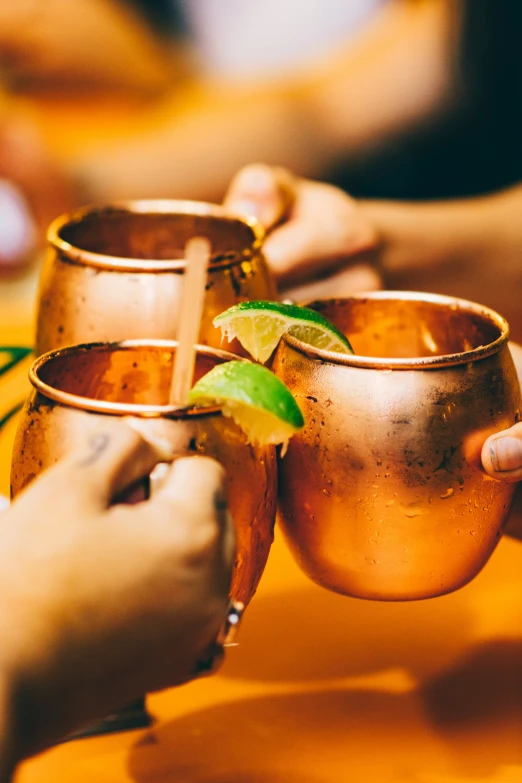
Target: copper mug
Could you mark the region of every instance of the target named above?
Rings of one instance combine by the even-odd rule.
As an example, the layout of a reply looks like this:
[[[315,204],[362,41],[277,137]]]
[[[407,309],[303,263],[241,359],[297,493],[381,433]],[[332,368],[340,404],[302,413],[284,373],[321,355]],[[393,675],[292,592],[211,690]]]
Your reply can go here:
[[[220,206],[201,202],[165,200],[145,200],[105,206],[88,207],[53,221],[48,232],[48,251],[41,274],[36,332],[36,350],[37,356],[63,346],[97,341],[109,342],[130,339],[176,339],[185,263],[182,253],[187,240],[196,235],[203,235],[210,240],[212,251],[199,343],[219,347],[222,342],[221,333],[212,326],[213,317],[229,307],[247,299],[276,299],[276,289],[262,254],[263,228],[254,218],[233,217]],[[239,344],[223,341],[224,346],[241,354]]]
[[[512,426],[520,417],[520,388],[508,345],[509,329],[505,320],[494,311],[467,301],[423,293],[379,292],[346,299],[311,303],[311,307],[326,316],[351,340],[356,355],[339,354],[313,348],[288,335],[281,343],[274,358],[273,369],[295,394],[307,422],[304,430],[293,437],[280,464],[280,524],[299,565],[314,581],[335,592],[368,599],[403,600],[427,598],[451,592],[466,584],[482,569],[500,539],[516,487],[488,477],[480,466],[480,450],[488,434]]]
[[[142,419],[143,425],[152,435],[169,441],[178,455],[207,454],[222,463],[226,471],[230,509],[236,526],[237,553],[230,596],[246,605],[254,594],[267,560],[272,540],[276,508],[276,459],[274,447],[260,447],[248,443],[239,427],[229,418],[222,416],[219,409],[182,409],[167,404],[176,343],[165,341],[128,341],[117,344],[99,344],[71,347],[51,352],[35,360],[29,372],[33,388],[21,415],[14,445],[11,475],[11,491],[13,498],[39,474],[97,431],[110,428],[119,417],[131,415]],[[232,354],[208,347],[198,346],[195,380],[215,366],[235,358]]]

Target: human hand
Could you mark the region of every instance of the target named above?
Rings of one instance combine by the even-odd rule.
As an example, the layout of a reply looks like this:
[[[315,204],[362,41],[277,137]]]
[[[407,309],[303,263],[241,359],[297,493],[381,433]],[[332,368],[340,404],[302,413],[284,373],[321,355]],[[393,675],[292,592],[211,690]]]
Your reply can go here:
[[[150,500],[131,505],[112,502],[167,456],[122,422],[109,427],[30,485],[0,517],[0,695],[7,682],[13,705],[10,713],[16,716],[17,757],[36,751],[90,721],[99,718],[142,694],[190,679],[197,659],[208,657],[226,614],[234,552],[234,535],[226,505],[223,469],[210,458],[196,457],[175,461],[166,481]]]
[[[381,288],[380,276],[372,265],[378,246],[378,235],[355,200],[336,187],[296,177],[285,169],[255,164],[244,168],[236,175],[227,192],[224,203],[230,212],[256,216],[269,232],[264,247],[264,253],[283,294],[300,302],[316,298],[339,297]]]

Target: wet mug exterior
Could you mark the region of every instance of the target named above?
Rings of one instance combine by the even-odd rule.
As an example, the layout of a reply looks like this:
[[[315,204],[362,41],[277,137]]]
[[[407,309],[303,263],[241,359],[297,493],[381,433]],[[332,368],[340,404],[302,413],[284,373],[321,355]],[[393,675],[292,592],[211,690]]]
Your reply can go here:
[[[177,316],[183,291],[184,247],[188,239],[196,235],[208,236],[212,250],[199,342],[218,348],[222,346],[221,332],[213,327],[212,320],[219,313],[238,302],[251,299],[276,299],[276,290],[262,253],[263,229],[254,218],[233,217],[220,206],[195,201],[147,200],[110,205],[88,207],[58,218],[50,227],[48,233],[48,249],[40,280],[35,343],[37,356],[62,346],[93,342],[110,342],[131,339],[176,339],[178,328]],[[225,342],[222,347],[241,353],[239,344]]]
[[[493,311],[470,302],[435,295],[397,292],[377,292],[366,296],[312,303],[312,307],[331,319],[352,340],[355,356],[318,351],[291,337],[284,338],[276,353],[272,368],[291,389],[305,414],[306,427],[291,440],[279,469],[279,516],[283,532],[301,568],[315,581],[328,589],[347,595],[379,600],[409,600],[436,596],[455,590],[468,582],[482,569],[499,541],[516,486],[487,477],[480,465],[480,450],[488,434],[513,425],[520,417],[520,388],[508,346],[509,328],[504,319]]]
[[[274,448],[249,445],[242,432],[232,420],[221,415],[220,410],[182,409],[167,405],[175,344],[167,341],[128,341],[121,344],[80,346],[58,350],[37,359],[30,371],[30,379],[34,387],[21,415],[15,439],[11,475],[11,493],[13,498],[44,470],[101,430],[109,432],[122,416],[137,416],[152,435],[169,441],[178,455],[204,454],[215,458],[225,467],[230,510],[235,523],[237,552],[230,596],[246,605],[253,596],[264,569],[272,542],[276,508],[276,457]],[[199,346],[195,378],[199,377],[217,364],[237,358],[226,352]]]

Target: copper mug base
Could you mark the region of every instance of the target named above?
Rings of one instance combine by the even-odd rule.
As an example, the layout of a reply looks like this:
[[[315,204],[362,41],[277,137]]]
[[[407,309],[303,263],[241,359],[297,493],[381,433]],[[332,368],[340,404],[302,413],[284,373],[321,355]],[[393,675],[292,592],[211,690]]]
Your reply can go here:
[[[293,437],[279,467],[280,479],[279,519],[282,530],[299,565],[311,579],[330,590],[355,597],[393,601],[428,598],[454,591],[469,582],[484,566],[502,535],[516,486],[492,479],[481,469],[480,450],[488,435],[510,426],[520,419],[521,400],[517,375],[508,347],[509,327],[500,315],[480,305],[447,297],[418,293],[379,292],[346,299],[312,303],[312,307],[327,316],[351,341],[356,355],[345,355],[314,349],[290,336],[283,339],[274,357],[273,370],[291,388],[307,420],[304,430]]]

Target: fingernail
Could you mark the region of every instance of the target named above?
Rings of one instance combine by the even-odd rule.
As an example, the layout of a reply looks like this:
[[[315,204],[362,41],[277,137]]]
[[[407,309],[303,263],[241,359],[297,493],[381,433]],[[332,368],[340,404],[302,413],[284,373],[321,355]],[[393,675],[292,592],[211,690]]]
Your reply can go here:
[[[496,438],[489,443],[489,451],[490,457],[493,467],[496,472],[507,472],[516,470],[522,468],[522,442],[515,438],[510,436],[505,436]]]
[[[274,188],[274,177],[271,171],[265,167],[257,166],[253,166],[245,169],[241,174],[239,178],[239,187],[244,190],[264,194],[273,192]]]
[[[252,200],[246,200],[242,199],[229,203],[227,206],[227,210],[241,216],[252,217],[259,219],[261,211],[261,208],[259,204]]]

